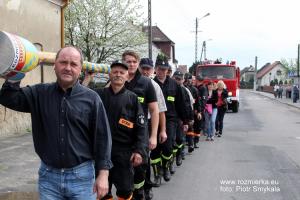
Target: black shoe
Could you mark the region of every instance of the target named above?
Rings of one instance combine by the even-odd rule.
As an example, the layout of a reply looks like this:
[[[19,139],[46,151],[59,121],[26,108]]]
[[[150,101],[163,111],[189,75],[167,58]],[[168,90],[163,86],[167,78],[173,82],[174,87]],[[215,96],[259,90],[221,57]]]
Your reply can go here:
[[[182,160],[185,160],[185,151],[183,149],[181,152],[181,156]]]
[[[188,152],[191,153],[194,151],[194,147],[193,146],[189,146],[188,148]]]
[[[168,168],[164,168],[163,171],[163,177],[166,182],[170,181],[171,177],[171,176],[170,172]]]
[[[145,200],[145,195],[144,188],[143,187],[139,189],[135,189],[133,193],[133,198],[131,199],[136,200]]]
[[[152,200],[153,196],[153,194],[152,189],[145,189],[145,200]]]
[[[171,175],[175,174],[175,170],[173,162],[170,164],[169,170]]]
[[[161,177],[159,174],[158,176],[154,176],[154,181],[153,179],[152,187],[160,187],[161,183]]]
[[[182,162],[182,158],[181,154],[180,154],[176,156],[176,164],[177,166],[181,166]]]
[[[198,144],[196,143],[194,143],[194,148],[199,148]]]

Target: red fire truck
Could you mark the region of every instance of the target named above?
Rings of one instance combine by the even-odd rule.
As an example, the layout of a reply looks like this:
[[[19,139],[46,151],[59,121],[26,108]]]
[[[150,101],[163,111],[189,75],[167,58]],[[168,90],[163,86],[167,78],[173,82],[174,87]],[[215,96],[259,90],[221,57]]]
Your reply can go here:
[[[239,108],[239,100],[240,78],[240,72],[239,67],[236,66],[236,62],[234,61],[225,64],[217,61],[218,62],[212,62],[212,63],[207,61],[197,66],[196,71],[196,75],[200,75],[204,78],[204,82],[206,83],[210,81],[219,82],[217,81],[222,80],[225,84],[228,91],[228,110],[232,110],[233,112],[237,113]]]

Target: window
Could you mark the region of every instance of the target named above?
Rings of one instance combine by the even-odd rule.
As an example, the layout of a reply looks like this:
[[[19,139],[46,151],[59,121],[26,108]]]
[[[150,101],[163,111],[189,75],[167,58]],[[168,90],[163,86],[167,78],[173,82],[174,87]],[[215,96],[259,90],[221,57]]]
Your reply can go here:
[[[198,72],[200,76],[201,76],[205,79],[231,79],[235,78],[235,69],[234,67],[222,66],[208,66],[206,67],[201,67]]]

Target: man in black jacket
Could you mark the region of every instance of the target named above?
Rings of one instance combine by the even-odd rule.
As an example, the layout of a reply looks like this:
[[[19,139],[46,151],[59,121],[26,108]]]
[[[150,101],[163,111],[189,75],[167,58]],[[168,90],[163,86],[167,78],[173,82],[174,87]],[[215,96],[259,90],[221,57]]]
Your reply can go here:
[[[158,145],[158,148],[154,149],[151,153],[151,160],[157,160],[161,159],[162,166],[163,170],[163,177],[165,181],[169,181],[171,177],[169,169],[173,155],[173,145],[175,141],[176,131],[178,124],[178,118],[185,122],[188,118],[184,105],[184,98],[181,86],[176,83],[176,81],[171,78],[167,75],[168,70],[170,67],[167,61],[157,59],[155,64],[156,76],[154,79],[162,89],[166,102],[167,107],[166,116],[166,124],[167,138],[166,142]],[[160,168],[160,166],[157,167]]]
[[[183,76],[184,76],[182,72],[180,71],[175,71],[173,75],[173,79],[181,86],[184,97],[184,105],[181,106],[183,106],[188,117],[188,121],[183,121],[179,120],[178,122],[179,126],[177,126],[176,135],[175,145],[173,151],[173,160],[176,156],[176,166],[180,166],[182,162],[182,156],[184,153],[184,148],[185,134],[188,130],[189,124],[192,125],[193,123],[193,99],[192,95],[188,89],[183,85],[184,80]],[[170,171],[172,175],[175,171],[173,165],[171,163],[170,170]]]
[[[102,89],[96,91],[100,96],[106,109],[112,135],[112,160],[114,165],[110,172],[109,179],[110,191],[113,183],[115,185],[117,192],[116,192],[119,199],[131,199],[133,194],[133,186],[134,180],[133,167],[139,166],[143,161],[147,160],[147,145],[148,137],[146,133],[146,119],[142,107],[138,101],[137,96],[132,92],[126,89],[124,85],[127,79],[128,67],[127,65],[120,62],[114,62],[111,66],[111,71],[109,75],[110,79],[110,87]],[[112,199],[112,194],[110,193],[102,199]]]
[[[125,84],[125,88],[135,93],[138,97],[138,99],[142,106],[146,117],[147,118],[149,112],[151,117],[149,123],[151,127],[149,135],[149,150],[156,148],[157,144],[157,135],[159,119],[159,111],[157,99],[156,95],[155,90],[151,82],[150,78],[143,76],[138,69],[140,60],[139,54],[131,50],[126,50],[122,55],[122,61],[128,65],[128,79]],[[146,162],[141,165],[135,168],[134,183],[135,188],[133,196],[135,200],[142,200],[146,197],[151,195],[145,193],[149,192],[152,185],[149,180],[146,179],[146,170],[150,167],[148,162]]]
[[[196,104],[197,104],[197,108],[196,110],[198,117],[196,117],[199,119],[194,122],[194,132],[195,130],[194,139],[194,147],[197,148],[198,148],[197,144],[198,144],[201,133],[205,127],[205,117],[204,112],[208,94],[207,88],[204,83],[204,80],[202,76],[198,75],[196,78],[196,86],[198,90],[198,94],[199,94]]]
[[[199,116],[200,118],[201,114],[198,114],[199,108],[199,104],[198,100],[199,98],[198,89],[194,86],[193,85],[193,78],[192,74],[188,73],[187,72],[184,76],[185,81],[183,83],[185,87],[189,89],[193,97],[193,111],[194,123],[192,124],[190,124],[186,135],[187,140],[188,144],[188,151],[189,153],[193,152],[194,148],[194,139],[195,135],[194,128],[194,124],[195,122],[199,121]]]

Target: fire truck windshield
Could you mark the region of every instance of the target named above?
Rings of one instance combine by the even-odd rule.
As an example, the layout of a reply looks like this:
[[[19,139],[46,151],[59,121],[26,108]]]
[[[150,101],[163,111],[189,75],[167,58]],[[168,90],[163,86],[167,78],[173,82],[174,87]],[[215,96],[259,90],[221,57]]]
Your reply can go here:
[[[222,66],[206,66],[208,67],[201,66],[198,73],[205,79],[231,79],[235,78],[235,71],[234,67]]]

